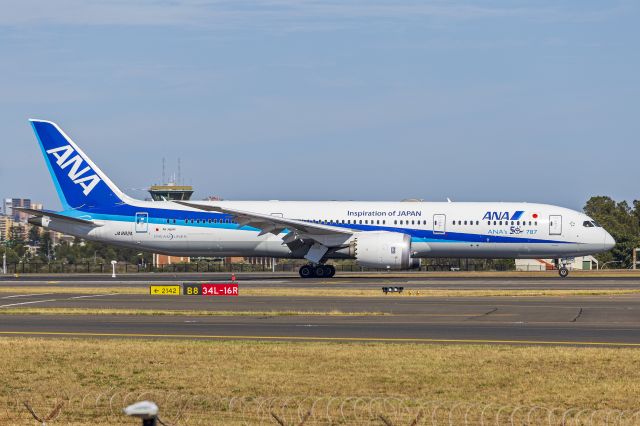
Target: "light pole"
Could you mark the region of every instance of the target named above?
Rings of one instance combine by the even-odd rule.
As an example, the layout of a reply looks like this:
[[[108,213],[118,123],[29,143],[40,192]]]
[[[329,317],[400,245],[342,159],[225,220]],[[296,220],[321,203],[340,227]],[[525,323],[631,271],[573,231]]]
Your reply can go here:
[[[116,260],[112,260],[111,262],[112,266],[112,278],[116,278],[116,266],[117,262]]]

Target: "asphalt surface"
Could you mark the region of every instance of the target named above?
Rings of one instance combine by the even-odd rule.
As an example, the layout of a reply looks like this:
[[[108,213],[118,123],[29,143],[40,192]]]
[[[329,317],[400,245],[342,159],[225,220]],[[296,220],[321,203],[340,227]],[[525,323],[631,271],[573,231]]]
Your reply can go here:
[[[263,279],[252,276],[240,281],[240,297],[160,296],[103,293],[85,294],[74,293],[74,287],[104,287],[125,286],[138,287],[160,282],[198,281],[200,277],[154,277],[150,280],[93,278],[81,280],[59,276],[27,278],[0,281],[0,287],[12,287],[11,292],[0,292],[0,336],[24,335],[95,337],[139,337],[215,339],[238,338],[270,340],[314,340],[446,343],[499,343],[640,346],[640,295],[536,297],[419,297],[393,295],[376,297],[347,297],[339,294],[343,288],[378,288],[384,285],[402,285],[407,290],[426,288],[467,289],[640,289],[640,280],[607,278],[597,279],[574,278],[569,280],[526,278],[493,279],[389,278],[368,277],[339,279],[328,282],[320,280],[303,280],[288,276],[273,276]],[[53,308],[210,311],[235,312],[230,314],[210,316],[126,315],[6,315],[1,310],[21,308]],[[242,288],[309,288],[321,287],[336,292],[328,297],[242,297]],[[268,312],[293,311],[296,315],[247,315],[246,312]],[[23,287],[41,286],[36,294],[18,291]],[[304,312],[329,312],[335,315],[312,315]],[[54,287],[58,292],[47,292]]]
[[[244,288],[293,288],[370,289],[390,285],[400,285],[414,289],[481,289],[504,290],[514,289],[527,290],[553,289],[574,290],[605,289],[640,289],[640,277],[625,276],[612,278],[600,277],[572,277],[561,279],[555,275],[538,277],[456,277],[454,273],[449,277],[433,277],[407,274],[403,276],[376,274],[338,276],[332,279],[302,279],[292,273],[268,273],[262,274],[244,273],[235,275]],[[181,284],[185,282],[228,282],[231,278],[231,273],[211,273],[207,274],[125,274],[112,278],[108,275],[86,275],[78,274],[70,275],[54,274],[48,275],[0,276],[0,287],[14,287],[18,285],[41,285],[56,284],[67,287],[126,287],[147,286],[151,284]]]

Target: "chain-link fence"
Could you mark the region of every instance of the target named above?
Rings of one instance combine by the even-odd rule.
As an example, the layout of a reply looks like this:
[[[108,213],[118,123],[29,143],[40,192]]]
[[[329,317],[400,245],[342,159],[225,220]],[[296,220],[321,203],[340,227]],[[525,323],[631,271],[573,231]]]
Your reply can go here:
[[[299,268],[304,262],[277,263],[273,266],[266,264],[205,262],[201,260],[185,263],[177,263],[155,266],[148,264],[140,264],[124,262],[118,262],[116,266],[116,273],[143,273],[147,272],[162,273],[182,273],[247,272],[290,272],[297,273]],[[45,273],[50,274],[65,273],[83,273],[88,274],[101,273],[106,274],[112,271],[111,264],[87,262],[70,263],[58,262],[45,263],[41,262],[12,262],[7,264],[7,274],[16,274]],[[420,268],[410,270],[415,272],[462,271],[501,271],[514,270],[514,266],[496,265],[487,266],[480,263],[449,262],[427,263],[425,260]],[[335,263],[335,267],[338,272],[376,272],[387,271],[384,269],[367,268],[351,263]],[[541,271],[545,269],[532,267],[529,271]]]
[[[508,404],[435,400],[404,397],[340,396],[312,397],[308,396],[272,397],[188,395],[170,391],[131,391],[110,389],[103,392],[92,392],[82,395],[68,395],[51,397],[27,396],[18,396],[4,403],[4,410],[0,411],[0,424],[32,424],[34,415],[30,411],[41,418],[51,417],[46,421],[48,425],[119,424],[136,424],[133,420],[124,416],[121,410],[126,406],[140,400],[150,400],[156,402],[160,408],[160,419],[166,425],[213,425],[217,424],[246,425],[362,425],[367,424],[390,425],[505,425],[640,425],[640,410],[623,410],[541,405],[512,405]]]

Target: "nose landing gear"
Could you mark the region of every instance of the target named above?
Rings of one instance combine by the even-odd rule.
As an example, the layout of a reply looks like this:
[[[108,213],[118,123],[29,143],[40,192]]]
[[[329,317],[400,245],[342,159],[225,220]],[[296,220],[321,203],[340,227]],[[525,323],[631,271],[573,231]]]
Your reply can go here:
[[[311,264],[300,266],[299,273],[302,278],[330,278],[334,276],[336,271],[334,265],[327,265],[319,264],[315,265]]]
[[[569,270],[567,266],[567,260],[565,259],[557,259],[555,262],[556,266],[558,269],[559,276],[562,278],[566,278],[569,274]]]

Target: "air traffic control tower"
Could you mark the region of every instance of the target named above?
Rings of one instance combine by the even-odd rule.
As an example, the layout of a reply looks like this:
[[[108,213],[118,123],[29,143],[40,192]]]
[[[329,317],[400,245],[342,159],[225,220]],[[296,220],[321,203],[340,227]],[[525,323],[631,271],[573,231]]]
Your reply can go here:
[[[154,185],[149,188],[148,191],[154,201],[171,201],[180,200],[185,201],[190,199],[194,191],[192,186],[186,185],[177,185],[174,183],[168,183],[160,185]],[[177,263],[190,263],[190,257],[172,256],[154,253],[153,256],[153,267],[160,267]]]
[[[148,191],[154,201],[174,201],[176,200],[185,201],[190,199],[194,191],[192,186],[178,185],[171,183],[160,185],[154,185],[149,188]]]

